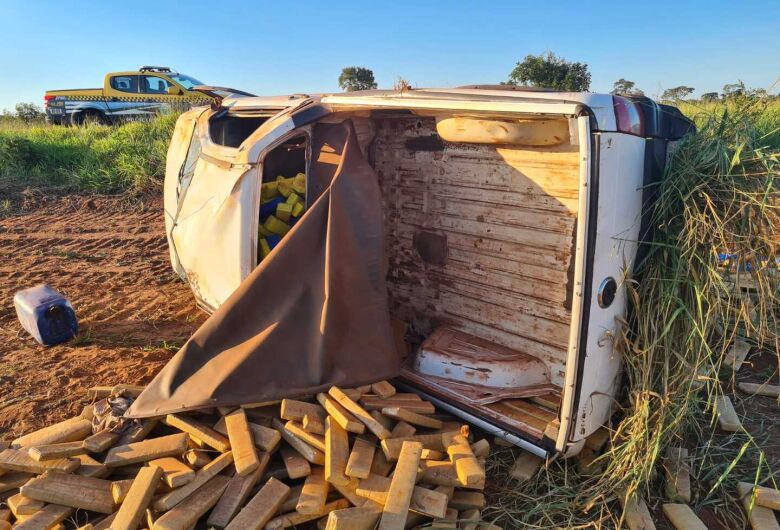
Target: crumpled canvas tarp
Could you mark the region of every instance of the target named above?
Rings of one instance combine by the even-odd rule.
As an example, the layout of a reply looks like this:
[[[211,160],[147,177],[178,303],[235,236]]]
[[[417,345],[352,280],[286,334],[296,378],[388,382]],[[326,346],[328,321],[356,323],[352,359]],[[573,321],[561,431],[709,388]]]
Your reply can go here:
[[[325,390],[332,385],[353,386],[395,376],[399,372],[401,360],[395,348],[388,311],[381,199],[376,175],[361,153],[351,121],[334,124],[316,124],[312,134],[312,159],[308,176],[310,197],[320,196],[272,253],[243,282],[227,301],[201,326],[141,394],[126,414],[131,417],[147,417],[202,407],[223,406],[260,402]]]

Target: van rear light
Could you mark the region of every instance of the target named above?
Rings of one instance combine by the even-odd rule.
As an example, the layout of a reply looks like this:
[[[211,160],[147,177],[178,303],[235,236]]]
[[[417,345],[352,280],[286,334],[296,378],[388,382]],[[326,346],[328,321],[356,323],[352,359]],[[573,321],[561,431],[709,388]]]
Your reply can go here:
[[[620,96],[613,96],[613,103],[618,131],[625,133],[645,137],[644,114],[639,104]]]
[[[45,95],[44,98],[44,107],[48,107],[49,101],[55,98],[57,96],[49,95]]]

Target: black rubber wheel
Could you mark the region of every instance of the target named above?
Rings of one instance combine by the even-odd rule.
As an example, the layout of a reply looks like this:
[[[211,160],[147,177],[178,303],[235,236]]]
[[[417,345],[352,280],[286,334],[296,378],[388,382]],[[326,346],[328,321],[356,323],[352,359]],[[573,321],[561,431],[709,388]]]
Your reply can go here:
[[[100,125],[107,125],[110,123],[103,113],[93,110],[87,110],[74,113],[71,118],[71,124],[77,126]]]

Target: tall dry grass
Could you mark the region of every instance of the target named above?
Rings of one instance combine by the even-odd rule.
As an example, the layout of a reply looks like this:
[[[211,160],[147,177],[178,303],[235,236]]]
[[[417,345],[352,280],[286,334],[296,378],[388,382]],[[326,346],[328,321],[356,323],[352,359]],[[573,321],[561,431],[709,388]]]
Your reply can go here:
[[[755,99],[707,108],[685,109],[696,118],[699,133],[682,141],[674,153],[660,185],[652,222],[655,230],[647,258],[636,270],[629,283],[630,307],[622,335],[615,345],[625,360],[624,385],[608,448],[596,463],[601,472],[591,475],[567,461],[554,460],[530,483],[516,484],[506,475],[515,453],[505,450],[490,461],[490,472],[499,477],[490,496],[495,504],[483,514],[487,520],[497,518],[506,528],[613,528],[625,526],[618,501],[636,493],[645,499],[656,517],[664,500],[663,457],[668,446],[687,446],[692,455],[694,482],[693,506],[721,521],[725,528],[744,528],[746,520],[737,500],[735,484],[738,480],[773,484],[775,475],[764,449],[765,437],[746,431],[727,435],[718,432],[713,423],[716,396],[734,391],[735,373],[723,364],[724,354],[737,336],[762,349],[778,352],[778,268],[775,258],[780,246],[780,144],[780,114],[778,109]],[[723,267],[718,254],[735,254],[728,271]],[[749,283],[754,289],[745,291],[741,285]]]

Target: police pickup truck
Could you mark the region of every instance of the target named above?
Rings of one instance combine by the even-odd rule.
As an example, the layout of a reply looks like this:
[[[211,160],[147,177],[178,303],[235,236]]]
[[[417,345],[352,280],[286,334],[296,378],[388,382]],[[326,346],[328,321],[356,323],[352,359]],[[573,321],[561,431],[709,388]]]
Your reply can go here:
[[[178,73],[167,67],[144,66],[135,71],[115,72],[106,74],[103,88],[55,90],[47,91],[44,97],[44,105],[47,119],[50,123],[79,125],[90,122],[94,123],[109,124],[148,117],[169,110],[186,110],[194,106],[210,104],[213,98],[208,95],[192,89],[204,84],[188,75]]]

